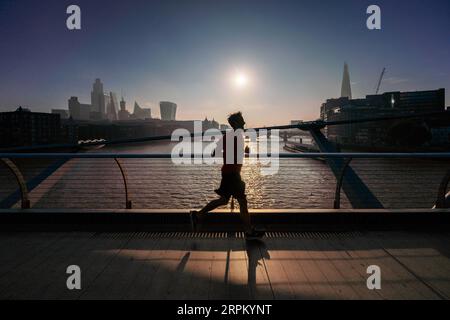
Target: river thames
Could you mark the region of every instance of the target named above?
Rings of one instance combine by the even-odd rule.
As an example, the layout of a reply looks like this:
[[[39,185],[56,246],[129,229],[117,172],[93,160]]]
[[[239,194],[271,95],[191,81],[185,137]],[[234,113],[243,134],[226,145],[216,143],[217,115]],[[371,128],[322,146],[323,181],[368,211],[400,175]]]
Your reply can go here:
[[[180,209],[198,208],[217,196],[214,192],[220,182],[220,165],[193,164],[189,165],[174,165],[170,159],[121,159],[128,177],[129,192],[134,208],[169,208]],[[261,175],[261,164],[251,163],[246,158],[241,175],[247,186],[247,195],[250,208],[258,209],[321,208],[333,208],[336,179],[325,162],[312,159],[280,159],[278,173],[271,175]],[[125,198],[123,181],[119,169],[113,159],[72,159],[59,166],[49,176],[38,183],[30,192],[32,208],[99,208],[103,209],[124,208]],[[385,208],[431,208],[435,203],[440,182],[450,166],[448,161],[380,159],[354,160],[350,164]],[[176,142],[152,142],[121,146],[111,146],[96,150],[100,152],[129,153],[170,153]],[[48,167],[50,161],[22,160],[16,162],[23,171],[26,179],[31,179]],[[13,176],[2,166],[0,173],[2,180],[0,195],[5,206],[5,200],[17,189]],[[352,207],[342,191],[341,208]],[[281,147],[279,152],[285,152]]]

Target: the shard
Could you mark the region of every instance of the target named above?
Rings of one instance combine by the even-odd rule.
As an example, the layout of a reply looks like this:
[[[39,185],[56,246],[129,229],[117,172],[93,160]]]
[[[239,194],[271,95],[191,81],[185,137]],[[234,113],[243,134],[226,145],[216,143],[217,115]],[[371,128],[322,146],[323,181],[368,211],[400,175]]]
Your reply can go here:
[[[350,80],[349,72],[347,63],[344,64],[344,69],[342,82],[341,93],[341,97],[346,97],[350,99],[352,99],[351,87]]]

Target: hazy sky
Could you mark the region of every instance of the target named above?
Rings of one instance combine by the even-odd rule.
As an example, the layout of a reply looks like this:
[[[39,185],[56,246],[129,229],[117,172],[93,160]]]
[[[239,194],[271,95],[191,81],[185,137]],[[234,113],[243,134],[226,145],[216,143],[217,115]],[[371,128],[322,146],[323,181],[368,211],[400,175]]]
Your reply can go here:
[[[216,0],[202,1],[180,0],[174,1],[130,0],[116,1],[96,0],[46,1],[0,0],[0,110],[10,110],[20,105],[39,111],[48,111],[52,108],[67,108],[67,100],[71,95],[78,96],[82,102],[90,103],[90,92],[94,78],[101,78],[107,91],[125,92],[128,107],[131,111],[135,99],[141,106],[152,107],[152,116],[159,116],[158,101],[167,100],[178,103],[178,119],[200,119],[206,116],[224,122],[228,113],[242,109],[250,126],[288,123],[292,119],[318,119],[320,104],[327,98],[339,96],[344,61],[348,61],[354,98],[374,93],[379,74],[384,66],[388,69],[380,91],[404,90],[446,89],[446,104],[450,105],[450,1],[389,0],[317,1]],[[82,15],[82,31],[69,31],[66,27],[66,7],[71,4],[80,5]],[[371,4],[380,5],[382,15],[382,30],[369,31],[366,27],[366,8]],[[237,72],[245,74],[249,81],[245,88],[239,88],[231,81]]]

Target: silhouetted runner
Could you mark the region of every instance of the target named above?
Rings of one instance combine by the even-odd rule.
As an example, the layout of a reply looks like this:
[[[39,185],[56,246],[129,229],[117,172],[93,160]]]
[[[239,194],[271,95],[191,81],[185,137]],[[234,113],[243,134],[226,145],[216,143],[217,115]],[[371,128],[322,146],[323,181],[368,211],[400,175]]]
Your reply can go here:
[[[228,116],[228,122],[233,129],[222,136],[223,155],[222,178],[219,189],[214,191],[221,197],[212,201],[199,211],[191,211],[190,217],[193,229],[196,230],[198,224],[204,217],[207,213],[221,206],[226,206],[232,196],[238,201],[240,209],[240,216],[245,228],[245,235],[247,239],[254,239],[263,237],[266,232],[257,230],[252,225],[250,215],[248,211],[246,194],[245,193],[245,184],[242,180],[240,174],[244,157],[244,142],[243,131],[245,123],[241,111]]]

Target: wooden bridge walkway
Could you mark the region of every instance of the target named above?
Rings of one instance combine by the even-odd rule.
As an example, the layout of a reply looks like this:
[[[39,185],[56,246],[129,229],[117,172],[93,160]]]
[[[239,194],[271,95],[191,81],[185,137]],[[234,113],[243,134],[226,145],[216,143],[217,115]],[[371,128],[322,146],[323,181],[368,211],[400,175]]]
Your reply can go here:
[[[376,232],[358,232],[272,232],[261,242],[246,242],[240,233],[133,232],[129,233],[60,232],[18,232],[0,233],[0,299],[221,299],[448,299],[450,295],[450,233],[425,233],[392,231]],[[68,290],[66,286],[66,268],[70,265],[78,265],[81,269],[81,290]],[[371,264],[381,267],[381,290],[369,290],[366,285],[367,269]]]

